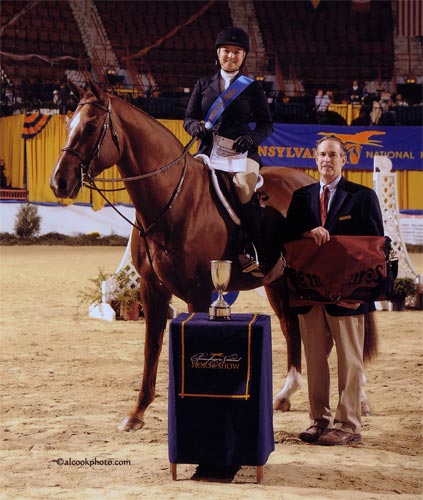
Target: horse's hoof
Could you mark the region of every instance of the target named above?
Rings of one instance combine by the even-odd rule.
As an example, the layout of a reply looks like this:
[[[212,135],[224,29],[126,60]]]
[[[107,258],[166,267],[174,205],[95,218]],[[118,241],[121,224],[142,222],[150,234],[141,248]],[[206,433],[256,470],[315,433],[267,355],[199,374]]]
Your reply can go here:
[[[143,428],[144,426],[144,420],[129,416],[126,416],[120,423],[117,428],[119,432],[131,432],[139,430]]]
[[[273,402],[273,409],[275,410],[279,410],[283,412],[285,412],[290,411],[291,407],[291,403],[290,403],[289,399],[288,399],[284,397],[283,398],[279,398],[276,396]]]

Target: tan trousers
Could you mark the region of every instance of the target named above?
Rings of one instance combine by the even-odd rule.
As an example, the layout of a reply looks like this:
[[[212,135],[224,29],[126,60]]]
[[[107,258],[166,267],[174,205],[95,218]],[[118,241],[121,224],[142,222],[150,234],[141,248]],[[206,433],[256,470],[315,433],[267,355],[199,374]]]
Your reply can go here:
[[[256,161],[249,158],[247,158],[247,165],[246,172],[239,172],[233,175],[233,182],[235,186],[235,189],[240,201],[242,204],[246,203],[250,201],[252,197],[257,183],[260,166]]]
[[[328,426],[332,420],[332,414],[330,408],[330,376],[328,360],[334,342],[336,346],[338,370],[338,403],[333,422],[335,428],[354,433],[360,433],[361,427],[361,417],[360,396],[363,372],[364,320],[364,315],[348,316],[332,316],[327,313],[324,306],[316,305],[306,314],[300,314],[299,319],[301,334],[305,352],[307,367],[307,375],[311,425]]]

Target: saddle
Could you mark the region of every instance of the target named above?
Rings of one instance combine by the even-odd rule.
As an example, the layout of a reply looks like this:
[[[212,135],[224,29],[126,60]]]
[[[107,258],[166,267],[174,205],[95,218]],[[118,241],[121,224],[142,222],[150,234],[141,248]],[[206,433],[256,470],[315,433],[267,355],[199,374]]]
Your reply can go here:
[[[250,274],[256,278],[263,278],[263,273],[266,278],[265,282],[270,282],[282,275],[284,266],[284,260],[281,253],[285,219],[277,210],[263,204],[269,198],[265,192],[261,191],[257,193],[259,197],[262,214],[263,242],[263,255],[259,255],[259,259],[263,268],[263,272],[256,273],[253,269]],[[244,229],[242,228],[239,215],[240,211],[240,203],[231,178],[226,172],[216,170],[210,173],[215,176],[214,182],[212,184],[223,206],[235,224],[239,226],[239,230],[236,233],[234,244],[234,251],[238,256],[238,260],[242,268],[243,261],[250,259],[249,254],[254,254],[255,250],[254,245],[250,242]],[[224,200],[222,203],[222,196]]]

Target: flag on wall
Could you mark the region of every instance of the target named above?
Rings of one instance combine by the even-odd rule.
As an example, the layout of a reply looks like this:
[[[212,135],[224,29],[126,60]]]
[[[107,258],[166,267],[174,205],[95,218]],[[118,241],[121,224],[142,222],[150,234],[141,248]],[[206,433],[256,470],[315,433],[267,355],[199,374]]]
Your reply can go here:
[[[423,4],[422,0],[398,0],[397,7],[397,22],[398,34],[399,36],[412,37],[423,36]]]
[[[40,112],[35,112],[31,113],[26,113],[23,126],[22,133],[22,139],[30,139],[34,137],[40,133],[44,128],[46,126],[52,115],[44,115]]]

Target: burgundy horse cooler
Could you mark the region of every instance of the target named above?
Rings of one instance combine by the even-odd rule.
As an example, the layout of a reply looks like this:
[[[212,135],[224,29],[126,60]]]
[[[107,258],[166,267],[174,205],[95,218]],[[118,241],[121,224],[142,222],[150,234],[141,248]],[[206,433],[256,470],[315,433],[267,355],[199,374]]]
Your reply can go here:
[[[246,465],[257,466],[257,482],[263,482],[263,467],[274,447],[272,396],[272,365],[270,316],[251,314],[232,314],[232,320],[223,322],[209,321],[208,315],[202,313],[190,314],[182,313],[170,323],[169,358],[169,404],[168,427],[169,457],[173,479],[176,480],[176,463],[232,467]]]
[[[285,255],[287,266],[285,270],[285,275],[287,284],[289,304],[293,307],[317,304],[334,304],[338,302],[357,303],[388,300],[392,290],[393,282],[398,272],[398,261],[392,254],[390,238],[381,236],[331,236],[330,241],[321,246],[317,246],[312,239],[305,239],[293,241],[285,244]]]

